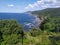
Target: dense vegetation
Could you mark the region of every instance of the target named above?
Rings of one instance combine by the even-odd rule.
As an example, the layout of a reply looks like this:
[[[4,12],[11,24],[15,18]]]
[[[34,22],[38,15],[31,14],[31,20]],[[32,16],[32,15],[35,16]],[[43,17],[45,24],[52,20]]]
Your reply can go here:
[[[34,28],[27,33],[25,34],[27,34],[25,39],[24,40],[24,45],[60,45],[60,23],[59,18],[55,19],[56,18],[51,18],[50,15],[48,16],[45,18],[44,17],[44,21],[41,23],[40,28],[41,29]]]
[[[42,12],[39,11],[37,12],[41,12],[38,14],[39,13],[34,13],[32,14],[37,14],[38,15],[40,19],[43,18],[43,22],[40,24],[39,28],[34,28],[26,32],[24,31],[21,25],[16,22],[18,21],[12,20],[0,20],[0,45],[60,45],[60,17],[59,13],[60,15],[59,9],[60,10],[58,7],[59,10],[54,9],[52,9],[48,11],[43,10],[45,11],[41,13],[43,14],[40,13]],[[48,9],[47,8],[47,10],[48,10]],[[52,10],[53,10],[53,11],[52,12]],[[55,10],[56,10],[56,11],[55,12]],[[49,12],[49,13],[48,14],[48,12]],[[56,15],[55,16],[55,14],[56,14]]]
[[[40,36],[40,38],[42,37],[42,39],[41,40],[43,40],[43,42],[41,42],[40,44],[37,45],[60,45],[60,8],[48,8],[48,9],[45,9],[40,11],[35,11],[31,13],[34,14],[38,15],[38,16],[40,19],[43,19],[43,22],[40,24],[40,29],[42,32],[40,35],[42,35],[42,36]],[[45,40],[45,41],[44,41]]]
[[[22,25],[20,25],[14,20],[0,20],[0,45],[22,45],[22,36],[25,35],[21,32],[23,32],[23,28],[20,26]]]

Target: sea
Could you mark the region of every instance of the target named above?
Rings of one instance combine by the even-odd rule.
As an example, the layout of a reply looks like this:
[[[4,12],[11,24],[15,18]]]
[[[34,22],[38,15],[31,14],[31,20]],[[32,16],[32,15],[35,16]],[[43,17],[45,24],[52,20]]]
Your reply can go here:
[[[0,20],[15,20],[20,24],[21,24],[24,29],[24,30],[28,31],[26,30],[31,30],[33,28],[38,28],[39,26],[39,22],[37,16],[25,13],[0,13]]]

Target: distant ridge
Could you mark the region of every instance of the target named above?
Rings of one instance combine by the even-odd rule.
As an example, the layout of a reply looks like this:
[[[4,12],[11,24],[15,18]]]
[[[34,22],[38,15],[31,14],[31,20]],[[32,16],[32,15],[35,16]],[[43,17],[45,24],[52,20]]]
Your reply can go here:
[[[58,8],[49,8],[42,10],[34,11],[30,12],[33,14],[44,15],[50,14],[51,15],[60,15],[60,7]]]

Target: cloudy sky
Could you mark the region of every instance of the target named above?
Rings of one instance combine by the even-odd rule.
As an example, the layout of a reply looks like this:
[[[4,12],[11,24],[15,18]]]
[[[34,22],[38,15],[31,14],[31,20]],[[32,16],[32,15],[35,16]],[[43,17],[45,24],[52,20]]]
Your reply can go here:
[[[60,0],[0,0],[0,12],[11,12],[16,13],[14,12],[19,13],[28,11],[41,10],[47,8],[56,8],[60,7]]]

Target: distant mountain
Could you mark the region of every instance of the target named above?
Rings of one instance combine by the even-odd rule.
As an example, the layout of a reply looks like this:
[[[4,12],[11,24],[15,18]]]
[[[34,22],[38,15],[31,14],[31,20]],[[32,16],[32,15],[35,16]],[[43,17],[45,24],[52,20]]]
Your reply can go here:
[[[33,11],[30,13],[34,14],[43,15],[47,15],[50,14],[48,15],[60,16],[60,8],[48,8],[43,10]]]
[[[28,12],[23,12],[26,13],[32,13],[32,11],[26,11]]]

